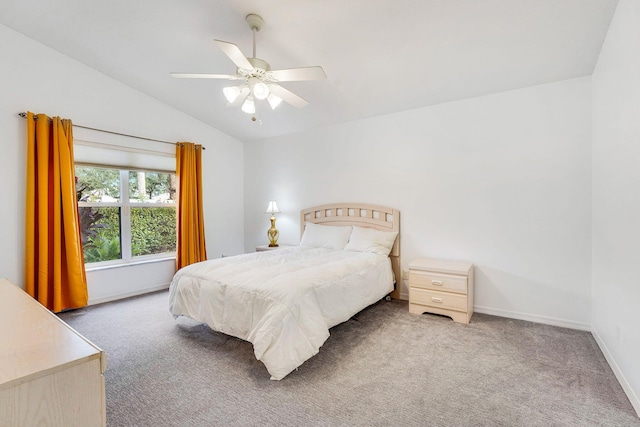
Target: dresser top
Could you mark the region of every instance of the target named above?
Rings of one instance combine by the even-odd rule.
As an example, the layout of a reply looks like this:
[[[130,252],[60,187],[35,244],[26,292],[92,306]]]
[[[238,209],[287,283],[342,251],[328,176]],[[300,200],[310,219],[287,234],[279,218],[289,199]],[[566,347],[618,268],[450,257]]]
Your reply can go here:
[[[61,367],[77,363],[83,360],[102,357],[102,351],[84,338],[22,290],[5,279],[0,279],[0,360],[0,390],[33,376],[38,376],[45,372],[53,371]]]
[[[469,262],[437,259],[431,258],[421,258],[413,261],[409,264],[409,269],[430,271],[444,273],[468,275],[473,266],[473,264]]]

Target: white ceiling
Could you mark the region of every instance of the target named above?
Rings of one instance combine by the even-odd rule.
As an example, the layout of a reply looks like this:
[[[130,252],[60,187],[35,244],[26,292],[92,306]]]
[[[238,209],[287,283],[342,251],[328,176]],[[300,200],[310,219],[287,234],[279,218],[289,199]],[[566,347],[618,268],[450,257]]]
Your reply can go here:
[[[591,74],[618,0],[180,0],[0,0],[0,22],[50,47],[246,142],[311,128]],[[234,43],[249,57],[252,52],[252,34],[244,19],[249,12],[262,15],[266,23],[257,35],[257,56],[269,62],[273,69],[321,65],[329,78],[325,81],[281,83],[311,103],[301,110],[284,104],[272,112],[264,100],[257,104],[260,122],[254,122],[237,107],[228,106],[221,90],[229,81],[203,79],[191,80],[170,78],[169,71],[235,74],[235,67],[213,42],[214,38]]]

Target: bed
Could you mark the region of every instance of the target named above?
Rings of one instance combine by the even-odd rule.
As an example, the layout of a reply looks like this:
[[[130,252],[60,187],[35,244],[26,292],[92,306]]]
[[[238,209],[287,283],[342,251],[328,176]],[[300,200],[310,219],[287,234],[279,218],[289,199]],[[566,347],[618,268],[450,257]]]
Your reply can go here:
[[[273,380],[280,380],[318,352],[329,336],[330,328],[349,319],[361,310],[387,296],[396,296],[395,277],[399,278],[399,210],[374,205],[346,204],[314,206],[301,212],[301,246],[210,260],[186,266],[176,273],[170,286],[169,307],[174,317],[185,316],[206,324],[214,330],[251,342],[253,346],[255,357],[263,363]]]

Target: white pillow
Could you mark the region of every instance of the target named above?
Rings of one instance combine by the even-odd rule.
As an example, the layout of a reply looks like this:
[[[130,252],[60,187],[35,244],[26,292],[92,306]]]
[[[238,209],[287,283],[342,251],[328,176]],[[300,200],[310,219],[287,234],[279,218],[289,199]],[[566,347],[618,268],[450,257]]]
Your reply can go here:
[[[352,230],[352,226],[329,226],[312,223],[307,223],[300,243],[301,246],[315,247],[342,250],[347,243]]]
[[[369,252],[388,256],[394,244],[398,232],[393,232],[381,231],[370,228],[354,226],[351,234],[350,239],[344,250],[364,252]]]

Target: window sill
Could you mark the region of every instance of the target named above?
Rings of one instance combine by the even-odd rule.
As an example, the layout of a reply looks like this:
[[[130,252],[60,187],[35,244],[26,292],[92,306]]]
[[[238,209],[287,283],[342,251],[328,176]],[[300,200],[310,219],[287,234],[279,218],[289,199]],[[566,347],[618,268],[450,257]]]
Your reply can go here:
[[[85,271],[88,272],[119,268],[155,263],[169,261],[175,261],[175,256],[168,256],[170,257],[156,258],[143,260],[139,260],[128,262],[107,265],[91,267],[85,267]]]

